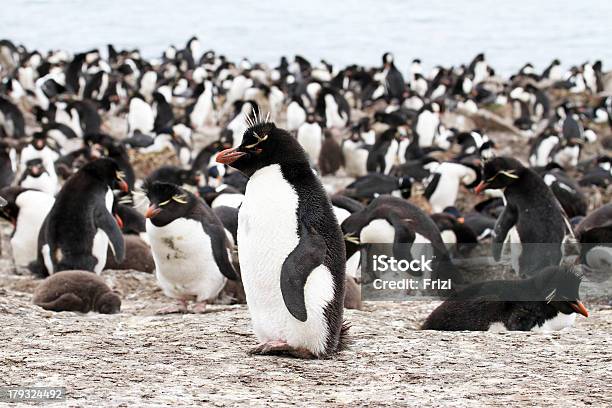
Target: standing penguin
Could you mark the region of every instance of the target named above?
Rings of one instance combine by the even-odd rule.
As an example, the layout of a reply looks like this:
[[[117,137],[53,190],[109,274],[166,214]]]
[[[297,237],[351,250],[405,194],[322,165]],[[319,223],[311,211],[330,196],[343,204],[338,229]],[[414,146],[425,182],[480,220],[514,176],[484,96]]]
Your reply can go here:
[[[7,219],[14,227],[10,240],[13,258],[16,265],[25,267],[31,262],[35,261],[37,257],[37,248],[39,232],[44,220],[54,203],[54,199],[52,195],[39,191],[27,189],[20,187],[7,187],[0,190],[0,196],[7,200],[7,205],[0,210],[0,217]]]
[[[150,205],[146,213],[146,227],[155,262],[158,283],[166,296],[180,300],[181,304],[178,309],[176,307],[164,309],[161,313],[186,312],[186,301],[195,297],[197,304],[193,310],[197,313],[204,312],[207,302],[214,300],[223,288],[228,279],[237,280],[237,274],[231,263],[231,245],[222,223],[213,212],[201,199],[173,184],[156,182],[146,187]]]
[[[320,125],[316,122],[313,114],[309,114],[305,123],[300,126],[297,132],[297,140],[307,153],[311,163],[315,164],[319,162],[319,157],[323,140],[323,133]]]
[[[245,199],[239,212],[238,240],[240,247],[239,257],[244,287],[254,330],[261,344],[252,350],[253,354],[287,354],[303,358],[319,358],[335,353],[343,348],[348,327],[343,324],[343,308],[345,273],[345,251],[342,232],[339,227],[330,202],[321,184],[309,167],[307,155],[296,140],[286,131],[269,122],[259,122],[245,132],[242,144],[236,148],[224,150],[217,157],[218,162],[230,165],[250,177],[246,190]]]
[[[106,263],[107,251],[109,243],[117,261],[122,262],[124,255],[124,242],[118,222],[111,213],[114,201],[113,188],[118,188],[125,192],[129,191],[128,186],[116,163],[109,159],[99,159],[85,165],[65,183],[60,191],[52,208],[41,227],[38,242],[38,253],[37,260],[29,265],[30,270],[40,276],[46,276],[59,271],[74,269],[94,271],[99,274]]]
[[[502,245],[512,227],[516,227],[520,243],[512,243],[512,255],[520,253],[517,272],[523,275],[532,275],[547,266],[557,266],[561,259],[561,244],[564,239],[566,226],[560,205],[547,185],[534,171],[525,167],[515,159],[507,157],[498,157],[486,162],[483,168],[483,180],[474,190],[479,193],[487,189],[503,189],[506,205],[495,226],[494,237],[493,255],[496,260],[500,260]]]
[[[55,171],[52,167],[48,171],[43,163],[42,159],[31,159],[25,163],[26,168],[25,168],[18,185],[24,188],[35,189],[44,192],[52,196],[58,191],[58,180]]]
[[[383,74],[385,79],[385,83],[386,93],[389,100],[393,98],[402,98],[405,86],[404,79],[401,73],[396,67],[394,63],[394,56],[389,52],[385,52],[382,57],[383,63]]]

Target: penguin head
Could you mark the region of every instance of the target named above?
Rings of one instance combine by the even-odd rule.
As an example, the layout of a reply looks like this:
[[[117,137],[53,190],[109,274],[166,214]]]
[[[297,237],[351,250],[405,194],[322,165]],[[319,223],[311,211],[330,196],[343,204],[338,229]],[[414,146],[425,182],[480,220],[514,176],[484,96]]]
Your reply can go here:
[[[42,132],[36,132],[33,134],[33,138],[31,143],[35,149],[40,151],[41,150],[46,146],[46,140],[47,136],[46,133]]]
[[[393,54],[389,52],[385,52],[382,57],[383,63],[383,64],[385,67],[394,65],[394,58]]]
[[[33,177],[37,178],[47,172],[47,171],[43,163],[42,159],[38,158],[36,159],[31,159],[26,162],[26,168],[24,173]]]
[[[581,273],[574,267],[565,265],[563,266],[553,266],[543,269],[534,279],[535,287],[546,301],[550,305],[563,314],[567,314],[578,313],[588,318],[589,314],[585,306],[581,303],[579,295],[579,288],[581,281]]]
[[[112,159],[102,158],[93,161],[80,168],[79,173],[87,174],[98,180],[100,180],[107,184],[110,189],[118,189],[124,192],[129,192],[129,187],[125,179],[125,175],[119,168],[116,162]]]
[[[480,193],[487,189],[503,189],[516,182],[523,174],[526,169],[518,160],[508,157],[496,157],[485,162],[482,171],[482,180],[475,188],[475,193]]]
[[[154,225],[160,227],[168,224],[178,218],[184,217],[191,209],[196,202],[197,198],[192,194],[184,190],[175,184],[162,182],[155,182],[149,186],[146,193],[150,203],[145,215]]]
[[[288,163],[295,164],[308,164],[308,160],[304,151],[296,140],[286,131],[277,127],[273,122],[261,122],[252,125],[245,131],[241,145],[236,148],[226,149],[218,154],[216,160],[219,163],[226,164],[240,171],[244,174],[249,177],[258,170],[264,167],[274,164]]]
[[[108,292],[100,296],[96,301],[95,306],[95,310],[102,314],[114,314],[119,313],[121,305],[121,299],[117,293],[118,292]]]

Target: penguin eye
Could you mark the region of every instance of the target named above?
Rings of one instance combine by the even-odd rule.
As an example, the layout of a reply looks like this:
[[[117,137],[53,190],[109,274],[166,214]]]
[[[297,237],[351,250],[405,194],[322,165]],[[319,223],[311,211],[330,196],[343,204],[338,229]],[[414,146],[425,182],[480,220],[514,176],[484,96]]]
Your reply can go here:
[[[172,200],[177,202],[181,204],[185,204],[187,203],[186,198],[187,198],[185,194],[181,194],[179,195],[174,195],[172,198]]]
[[[254,147],[260,143],[268,139],[268,135],[261,137],[255,132],[253,132],[254,137],[257,139],[257,142],[253,144],[245,146],[245,148],[250,149]]]

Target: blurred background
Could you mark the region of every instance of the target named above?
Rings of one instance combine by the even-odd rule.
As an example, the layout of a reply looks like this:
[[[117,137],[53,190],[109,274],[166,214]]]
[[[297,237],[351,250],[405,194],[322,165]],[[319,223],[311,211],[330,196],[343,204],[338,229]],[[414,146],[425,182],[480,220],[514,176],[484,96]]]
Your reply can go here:
[[[260,2],[244,0],[171,1],[77,0],[16,0],[4,2],[0,16],[0,37],[43,50],[60,48],[72,51],[80,51],[112,43],[121,48],[138,47],[146,58],[159,56],[165,47],[172,44],[182,47],[189,36],[198,35],[205,49],[213,49],[235,60],[245,56],[257,62],[276,63],[281,55],[301,54],[313,61],[323,58],[332,63],[378,65],[383,51],[395,52],[397,64],[406,67],[413,58],[422,58],[425,68],[439,64],[454,65],[468,61],[479,52],[486,52],[488,61],[501,73],[510,74],[529,61],[541,70],[554,58],[559,58],[565,66],[601,59],[605,63],[612,59],[611,37],[612,2],[604,0],[577,1],[573,0],[540,1],[530,0],[495,1],[489,0],[423,1],[385,0],[351,0],[343,1],[313,0],[298,2],[275,0]]]

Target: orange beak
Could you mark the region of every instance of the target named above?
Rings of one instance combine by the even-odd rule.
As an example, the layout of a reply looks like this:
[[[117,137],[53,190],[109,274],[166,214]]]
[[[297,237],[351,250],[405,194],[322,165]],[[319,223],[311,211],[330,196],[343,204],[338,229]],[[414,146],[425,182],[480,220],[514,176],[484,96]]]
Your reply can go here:
[[[219,163],[230,165],[241,157],[243,157],[247,153],[237,151],[237,148],[227,149],[222,151],[217,155],[216,160]]]
[[[480,194],[489,187],[488,186],[484,181],[482,182],[481,182],[476,186],[474,190],[477,193],[475,194]]]
[[[461,217],[457,218],[458,223],[463,224],[465,221],[464,217]]]
[[[151,218],[158,214],[161,210],[155,205],[150,205],[145,213],[145,218]]]
[[[122,192],[127,192],[129,191],[129,187],[126,181],[122,180],[118,182],[119,188]]]
[[[124,228],[124,224],[120,216],[116,214],[114,216],[118,225],[120,229],[122,229]]]
[[[588,317],[589,315],[588,311],[584,305],[579,301],[574,301],[576,302],[571,302],[569,303],[572,308],[575,312],[580,314],[584,316],[584,317]]]

